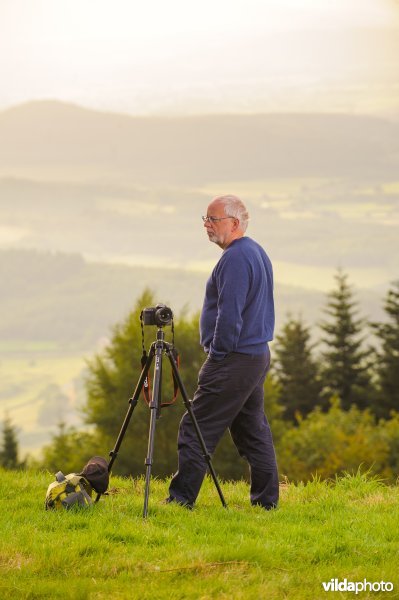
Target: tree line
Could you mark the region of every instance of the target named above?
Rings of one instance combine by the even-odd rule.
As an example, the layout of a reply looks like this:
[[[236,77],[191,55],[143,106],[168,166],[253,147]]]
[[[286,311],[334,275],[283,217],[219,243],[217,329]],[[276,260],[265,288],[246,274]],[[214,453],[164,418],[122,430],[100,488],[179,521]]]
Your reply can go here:
[[[310,329],[300,319],[288,318],[276,340],[274,348],[276,355],[274,374],[280,388],[280,394],[285,408],[284,417],[293,420],[298,412],[304,417],[317,406],[324,408],[328,407],[331,397],[338,397],[342,408],[347,411],[353,405],[361,409],[369,409],[378,418],[388,418],[392,410],[398,410],[399,404],[399,282],[394,282],[384,301],[385,323],[370,323],[358,315],[358,308],[346,274],[340,271],[336,275],[336,287],[328,296],[324,311],[327,318],[319,325],[322,331],[321,348],[315,357],[315,347],[310,343],[311,336]],[[375,344],[366,341],[375,338]]]
[[[339,269],[335,277],[335,287],[327,296],[323,320],[319,325],[322,336],[317,343],[312,340],[312,329],[299,317],[288,315],[272,346],[272,368],[265,382],[265,410],[271,424],[281,475],[295,481],[306,480],[317,474],[325,479],[338,473],[362,468],[393,482],[398,475],[399,461],[399,357],[399,281],[392,284],[384,300],[385,322],[371,323],[359,315],[359,308],[347,275]],[[68,428],[62,422],[52,441],[44,450],[41,465],[51,470],[77,471],[93,453],[104,455],[113,448],[141,370],[142,334],[139,317],[143,307],[155,305],[152,292],[146,289],[126,319],[115,327],[109,345],[89,361],[86,384],[87,398],[84,409],[87,428],[84,432]],[[149,411],[145,402],[140,401],[134,412],[114,467],[116,473],[135,476],[143,473],[147,446]],[[180,373],[191,398],[195,390],[198,372],[204,359],[204,353],[198,342],[198,314],[190,317],[183,314],[175,321],[176,346],[181,354]],[[184,411],[183,404],[179,398],[173,407],[162,409],[156,433],[154,475],[169,476],[176,467],[176,439],[179,421]],[[247,466],[238,456],[230,438],[227,434],[214,455],[214,464],[221,476],[227,479],[247,478]],[[165,401],[173,396],[173,383],[166,360],[163,376],[162,395]],[[144,327],[144,347],[148,348],[155,336],[155,328]],[[5,440],[0,463],[8,466]],[[8,436],[12,427],[8,420]]]

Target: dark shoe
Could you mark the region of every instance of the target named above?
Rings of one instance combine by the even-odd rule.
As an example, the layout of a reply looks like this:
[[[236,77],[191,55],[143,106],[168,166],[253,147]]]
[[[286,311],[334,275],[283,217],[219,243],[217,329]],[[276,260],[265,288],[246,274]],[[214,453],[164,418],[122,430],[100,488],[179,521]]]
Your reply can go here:
[[[277,509],[277,503],[273,503],[265,505],[261,504],[263,503],[257,502],[259,503],[252,503],[252,506],[258,506],[263,508],[263,509],[268,511],[271,510]]]
[[[189,510],[193,510],[193,505],[187,501],[182,501],[170,496],[163,501],[163,504],[166,504],[175,503]]]

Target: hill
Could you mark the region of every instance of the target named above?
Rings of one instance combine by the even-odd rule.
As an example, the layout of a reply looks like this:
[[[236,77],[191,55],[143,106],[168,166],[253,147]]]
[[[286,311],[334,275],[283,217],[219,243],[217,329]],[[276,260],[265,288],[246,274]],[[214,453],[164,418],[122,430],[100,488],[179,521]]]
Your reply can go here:
[[[0,112],[0,161],[3,170],[9,169],[44,168],[55,171],[66,168],[80,171],[102,169],[103,175],[120,173],[131,181],[142,182],[198,185],[205,182],[263,179],[269,177],[343,177],[388,178],[397,175],[399,163],[399,123],[374,117],[331,114],[285,114],[206,116],[175,118],[135,117],[98,112],[59,102],[45,101],[29,103]]]

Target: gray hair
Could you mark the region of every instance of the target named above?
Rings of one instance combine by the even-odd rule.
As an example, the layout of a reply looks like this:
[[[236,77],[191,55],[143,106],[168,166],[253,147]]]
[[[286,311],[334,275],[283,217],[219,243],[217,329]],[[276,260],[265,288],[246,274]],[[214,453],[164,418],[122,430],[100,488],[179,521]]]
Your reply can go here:
[[[214,199],[222,202],[224,207],[224,211],[226,215],[234,218],[238,219],[240,223],[241,229],[245,232],[247,228],[249,219],[249,214],[244,204],[237,196],[231,195],[223,195]]]

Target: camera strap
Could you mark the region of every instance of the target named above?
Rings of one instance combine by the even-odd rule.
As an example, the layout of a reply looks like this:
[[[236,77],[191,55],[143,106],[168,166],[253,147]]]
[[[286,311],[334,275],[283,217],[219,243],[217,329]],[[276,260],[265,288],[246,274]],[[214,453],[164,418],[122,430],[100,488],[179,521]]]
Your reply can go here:
[[[150,406],[151,399],[151,395],[150,374],[148,373],[143,385],[143,389],[142,389],[145,402]],[[142,315],[140,315],[141,327],[142,347],[141,368],[143,369],[148,359],[148,355],[145,349],[144,324],[143,323]],[[172,345],[171,352],[176,363],[178,368],[180,367],[180,357],[174,345],[175,337],[174,325],[174,321],[172,320],[171,328],[172,334]],[[161,407],[166,406],[173,404],[176,400],[179,388],[178,387],[178,383],[173,372],[172,373],[174,392],[172,400],[165,402],[161,402]]]
[[[151,398],[150,395],[150,386],[149,373],[147,373],[147,377],[144,381],[143,388],[142,388],[144,399],[149,406]],[[141,365],[142,369],[143,369],[147,361],[148,356],[147,355],[146,351],[143,347],[143,353],[141,359]]]
[[[151,386],[150,377],[149,373],[148,373],[143,385],[143,394],[145,402],[149,405],[151,401]],[[177,380],[173,372],[172,373],[173,385],[174,389],[173,398],[169,401],[165,402],[161,402],[161,407],[168,406],[172,405],[176,400],[179,389]],[[176,363],[178,368],[180,367],[180,357],[176,349],[172,347],[171,352]],[[148,356],[146,351],[147,350],[143,349],[143,353],[141,359],[141,365],[142,369],[143,369],[147,361]]]
[[[174,389],[174,394],[172,399],[168,402],[161,402],[161,407],[166,406],[172,405],[176,400],[179,389],[177,380],[174,373],[172,372],[173,385]],[[175,347],[171,348],[171,352],[176,363],[178,369],[180,366],[180,357]]]

